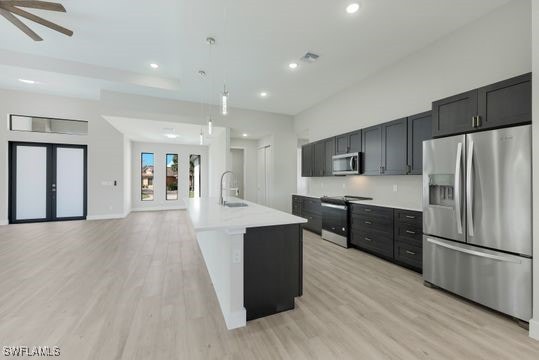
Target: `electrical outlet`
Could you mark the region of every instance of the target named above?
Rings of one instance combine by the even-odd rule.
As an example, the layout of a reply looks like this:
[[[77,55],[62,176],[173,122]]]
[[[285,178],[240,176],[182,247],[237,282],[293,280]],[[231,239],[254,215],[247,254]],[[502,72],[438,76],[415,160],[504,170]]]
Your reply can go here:
[[[239,249],[237,249],[233,251],[232,261],[234,264],[238,264],[241,263],[241,250]]]
[[[399,185],[395,184],[393,186],[393,192],[398,192],[398,186]]]

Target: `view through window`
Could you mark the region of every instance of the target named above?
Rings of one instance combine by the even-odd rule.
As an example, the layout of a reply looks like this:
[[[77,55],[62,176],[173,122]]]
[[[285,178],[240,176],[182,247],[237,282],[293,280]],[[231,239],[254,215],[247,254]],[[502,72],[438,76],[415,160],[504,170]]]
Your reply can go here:
[[[142,153],[141,156],[141,201],[154,201],[154,186],[153,182],[154,178],[154,153]]]
[[[190,155],[189,166],[189,198],[199,198],[201,195],[201,176],[200,172],[201,162],[201,155]]]
[[[167,154],[166,157],[166,200],[178,200],[178,154]]]

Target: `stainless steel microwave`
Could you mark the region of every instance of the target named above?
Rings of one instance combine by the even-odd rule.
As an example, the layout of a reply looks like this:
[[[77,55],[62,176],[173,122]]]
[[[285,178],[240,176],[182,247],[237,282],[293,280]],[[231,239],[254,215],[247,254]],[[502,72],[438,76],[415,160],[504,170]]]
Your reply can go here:
[[[359,175],[361,172],[361,160],[360,153],[352,153],[332,156],[332,171],[333,175]]]

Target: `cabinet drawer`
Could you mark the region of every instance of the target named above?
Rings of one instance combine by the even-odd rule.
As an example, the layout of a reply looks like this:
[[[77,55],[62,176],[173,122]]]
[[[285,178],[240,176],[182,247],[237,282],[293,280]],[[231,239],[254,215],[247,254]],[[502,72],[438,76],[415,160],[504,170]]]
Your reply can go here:
[[[381,217],[365,215],[356,215],[352,214],[351,219],[351,228],[358,230],[375,231],[386,234],[389,236],[393,236],[393,221],[392,217]]]
[[[395,244],[395,260],[399,262],[414,268],[415,269],[421,271],[422,267],[422,246],[415,246],[404,242],[396,241]]]
[[[308,212],[316,215],[321,216],[321,203],[320,199],[308,198],[303,198],[302,207],[303,212]]]
[[[422,227],[422,214],[421,212],[411,211],[407,210],[395,209],[395,219],[397,223],[409,223],[414,224],[419,227]]]
[[[366,215],[382,217],[390,217],[392,223],[393,219],[393,209],[391,208],[382,207],[366,205],[356,204],[352,204],[351,210],[353,214]]]
[[[387,235],[369,231],[355,230],[353,229],[351,232],[350,242],[359,248],[367,250],[378,255],[383,256],[389,258],[393,258],[393,240],[392,236]]]
[[[401,224],[395,223],[395,241],[400,241],[412,245],[421,247],[422,241],[422,228],[415,225],[416,224],[402,223]]]

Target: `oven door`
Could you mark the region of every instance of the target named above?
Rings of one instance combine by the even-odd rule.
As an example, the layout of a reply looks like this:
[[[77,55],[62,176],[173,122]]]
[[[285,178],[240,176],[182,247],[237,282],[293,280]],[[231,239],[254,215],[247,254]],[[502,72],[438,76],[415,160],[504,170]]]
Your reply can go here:
[[[333,165],[333,175],[356,175],[360,173],[359,153],[354,153],[350,154],[338,155],[332,157]]]
[[[347,237],[348,231],[347,210],[347,206],[326,203],[322,203],[322,229],[332,233],[340,236]]]

